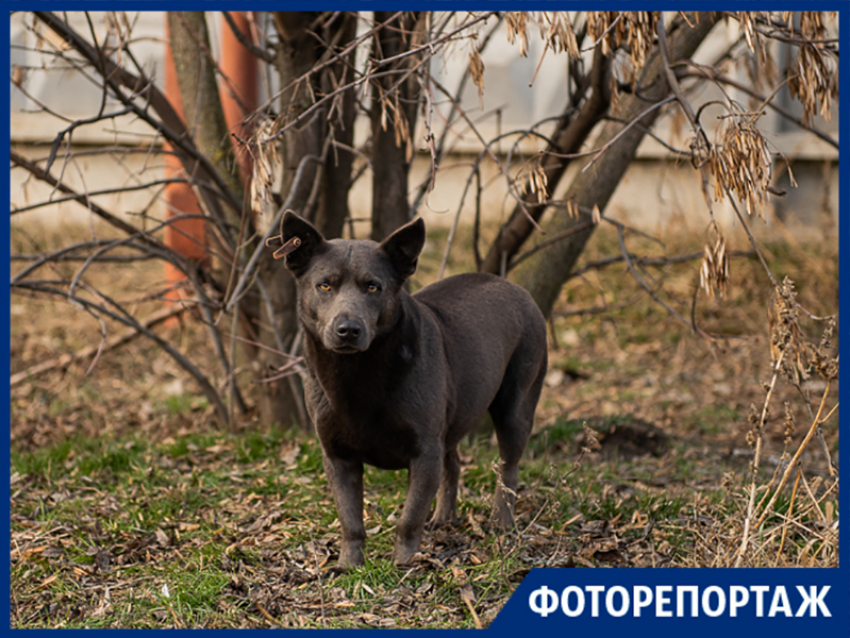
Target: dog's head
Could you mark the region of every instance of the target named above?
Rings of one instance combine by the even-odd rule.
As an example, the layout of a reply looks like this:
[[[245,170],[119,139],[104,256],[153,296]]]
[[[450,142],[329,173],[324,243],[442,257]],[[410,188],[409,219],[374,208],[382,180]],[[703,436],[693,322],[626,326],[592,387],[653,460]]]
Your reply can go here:
[[[400,228],[380,243],[368,240],[327,240],[310,223],[290,212],[284,214],[282,239],[285,243],[296,236],[300,241],[299,247],[286,255],[285,264],[297,280],[299,315],[306,329],[328,349],[340,353],[353,353],[367,350],[375,338],[392,327],[398,315],[399,292],[405,280],[414,273],[425,238],[425,223],[419,218]]]

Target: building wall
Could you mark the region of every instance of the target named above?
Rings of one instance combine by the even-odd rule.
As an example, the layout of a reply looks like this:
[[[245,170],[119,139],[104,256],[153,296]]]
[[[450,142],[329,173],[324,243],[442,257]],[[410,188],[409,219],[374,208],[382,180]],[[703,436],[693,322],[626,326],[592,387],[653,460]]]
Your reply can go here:
[[[482,102],[471,82],[463,95],[462,105],[485,139],[559,114],[566,100],[566,54],[546,54],[535,76],[544,49],[533,25],[529,34],[529,55],[521,59],[502,33],[495,34],[484,55],[486,88]],[[647,138],[611,202],[605,214],[653,233],[673,225],[702,230],[709,221],[698,174],[687,164],[676,163],[662,146]],[[77,128],[72,136],[73,161],[62,167],[64,176],[76,188],[89,192],[163,178],[162,161],[144,150],[159,143],[145,125],[128,118]],[[786,125],[769,109],[759,122],[774,149],[781,152],[791,166],[799,187],[795,189],[786,184],[787,196],[776,200],[767,227],[779,220],[818,232],[826,218],[838,216],[837,150],[825,143]],[[97,111],[102,97],[96,86],[69,70],[38,71],[36,54],[20,48],[37,46],[30,17],[18,12],[12,16],[12,64],[27,69],[27,90],[44,106],[72,117],[86,117]],[[449,137],[453,152],[437,174],[436,187],[419,211],[429,223],[446,226],[453,222],[472,162],[481,148],[476,135],[460,126]],[[13,85],[10,97],[12,146],[30,158],[45,158],[56,131],[67,125],[41,110]],[[163,14],[159,12],[127,14],[135,24],[133,51],[146,73],[158,83],[162,80]],[[486,220],[499,220],[511,210],[512,202],[497,167],[487,158],[481,163],[485,183],[490,184],[483,194],[482,211]],[[77,203],[64,203],[12,216],[12,224],[37,223],[42,225],[91,222],[91,214]],[[142,190],[119,195],[105,195],[93,199],[111,211],[131,216],[147,209],[156,218],[164,216],[163,204]],[[471,40],[452,45],[451,55],[435,57],[430,71],[445,87],[456,87],[464,68]],[[51,197],[51,189],[26,178],[23,170],[12,170],[11,209]],[[735,21],[720,25],[696,55],[696,60],[710,62],[738,35]],[[657,130],[661,137],[680,149],[688,147],[687,125],[669,113],[661,118]],[[368,172],[350,193],[353,217],[368,218],[371,202]],[[544,147],[540,139],[526,138],[512,157],[514,169]],[[427,177],[431,160],[422,148],[415,161],[411,181],[411,191]],[[710,132],[723,123],[720,109],[708,108],[702,118]],[[713,207],[723,225],[736,225],[732,209],[724,203]],[[461,223],[472,221],[475,197],[470,191],[461,212]],[[816,125],[837,137],[837,114],[829,123],[818,117]],[[92,15],[100,41],[107,36],[101,13]],[[362,142],[369,134],[367,120],[357,122],[356,139]],[[508,138],[496,147],[503,162],[513,143]],[[98,157],[85,152],[106,146],[116,146],[113,153]],[[710,88],[694,95],[695,102],[720,96]],[[89,29],[82,14],[72,14],[72,19],[85,33]],[[267,93],[275,93],[275,77],[264,83]],[[746,106],[748,98],[733,91],[729,94]],[[776,172],[785,172],[784,160],[777,160]],[[424,132],[420,124],[415,140],[423,140]],[[217,17],[209,22],[215,32],[219,22]],[[544,133],[551,129],[552,123],[540,127]],[[437,105],[447,111],[443,97]],[[42,37],[51,37],[42,26]],[[747,79],[739,69],[736,77]],[[800,109],[790,102],[786,107]]]

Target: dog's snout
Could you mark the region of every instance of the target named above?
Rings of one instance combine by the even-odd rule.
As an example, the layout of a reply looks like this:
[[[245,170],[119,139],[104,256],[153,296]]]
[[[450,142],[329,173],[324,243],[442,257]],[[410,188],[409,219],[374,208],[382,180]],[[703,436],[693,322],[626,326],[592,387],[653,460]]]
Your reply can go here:
[[[336,332],[339,337],[343,339],[352,340],[358,339],[361,335],[363,331],[363,326],[358,322],[350,319],[346,319],[337,323],[336,328]]]

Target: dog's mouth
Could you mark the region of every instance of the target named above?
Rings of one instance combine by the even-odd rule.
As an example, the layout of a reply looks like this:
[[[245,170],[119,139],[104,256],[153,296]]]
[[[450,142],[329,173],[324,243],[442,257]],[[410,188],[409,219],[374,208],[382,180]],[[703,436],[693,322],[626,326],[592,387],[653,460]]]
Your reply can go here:
[[[333,348],[332,347],[332,351],[338,354],[354,354],[362,351],[358,348],[351,345],[340,345]]]

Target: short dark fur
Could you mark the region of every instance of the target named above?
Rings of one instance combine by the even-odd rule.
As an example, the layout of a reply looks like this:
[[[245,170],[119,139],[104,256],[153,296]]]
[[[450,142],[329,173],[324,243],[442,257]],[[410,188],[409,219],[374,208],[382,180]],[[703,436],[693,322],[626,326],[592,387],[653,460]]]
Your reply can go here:
[[[420,218],[397,230],[383,242],[342,240],[326,241],[313,226],[290,212],[283,219],[283,242],[297,235],[303,244],[285,258],[297,281],[299,319],[304,328],[305,388],[307,406],[323,447],[323,461],[342,527],[341,566],[362,564],[365,533],[363,521],[363,462],[387,469],[409,469],[407,497],[397,527],[394,560],[406,564],[418,550],[432,499],[437,497],[433,523],[454,521],[459,474],[458,443],[489,411],[495,425],[501,457],[500,478],[493,504],[493,521],[504,527],[512,527],[518,464],[532,429],[533,418],[547,366],[546,328],[543,316],[526,290],[495,276],[475,273],[451,277],[428,286],[411,297],[402,286],[414,270],[425,239],[425,226]]]

